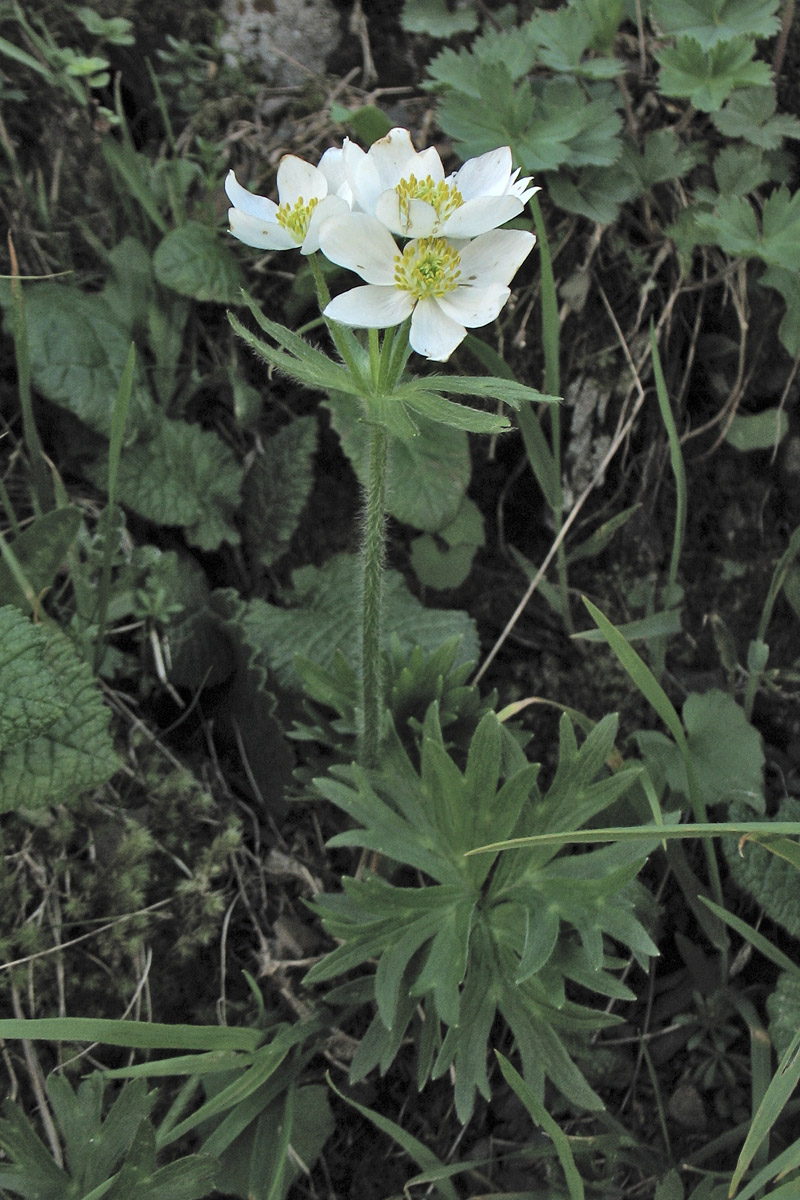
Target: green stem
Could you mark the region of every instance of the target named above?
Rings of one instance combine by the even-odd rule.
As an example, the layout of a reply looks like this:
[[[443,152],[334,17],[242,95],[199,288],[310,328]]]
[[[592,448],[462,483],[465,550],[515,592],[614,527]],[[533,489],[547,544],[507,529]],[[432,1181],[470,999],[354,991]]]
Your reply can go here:
[[[362,631],[361,679],[362,691],[362,764],[367,767],[378,766],[381,731],[382,702],[381,659],[381,632],[387,451],[387,434],[384,426],[372,422],[369,426],[370,436],[369,474],[366,495],[363,552]]]
[[[537,197],[533,196],[530,202],[536,231],[540,257],[543,347],[545,362],[545,391],[552,395],[560,395],[560,331],[557,296],[550,252],[543,218]],[[552,405],[549,410],[552,439],[551,450],[555,466],[554,481],[553,514],[555,533],[559,534],[563,525],[563,499],[561,479],[561,425],[559,405]],[[563,540],[558,545],[556,564],[563,614],[567,632],[571,635],[574,631],[569,601],[566,550]]]

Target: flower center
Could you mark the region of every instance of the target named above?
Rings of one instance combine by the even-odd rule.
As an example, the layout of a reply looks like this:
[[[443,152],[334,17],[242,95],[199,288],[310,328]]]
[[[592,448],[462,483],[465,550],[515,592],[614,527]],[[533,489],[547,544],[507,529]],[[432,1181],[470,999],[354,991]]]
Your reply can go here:
[[[399,199],[401,213],[407,224],[410,219],[410,204],[412,200],[419,199],[431,205],[436,212],[438,224],[442,225],[452,213],[464,203],[461,193],[455,186],[444,181],[435,182],[429,174],[425,179],[418,180],[412,173],[408,178],[404,178],[397,184],[395,190]]]
[[[302,244],[306,236],[313,212],[319,201],[319,197],[313,197],[306,203],[301,195],[292,206],[287,202],[280,205],[276,214],[276,221],[281,226],[293,237],[298,244]]]
[[[408,291],[415,299],[440,298],[455,289],[460,275],[460,257],[456,249],[443,238],[428,237],[409,244],[394,260],[395,268],[394,279],[397,289]]]

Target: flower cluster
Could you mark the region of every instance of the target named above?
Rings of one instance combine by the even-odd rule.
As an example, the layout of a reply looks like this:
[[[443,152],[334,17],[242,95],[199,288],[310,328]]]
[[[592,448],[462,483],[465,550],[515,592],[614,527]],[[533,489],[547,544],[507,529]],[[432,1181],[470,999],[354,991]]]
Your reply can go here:
[[[299,248],[304,255],[320,249],[328,259],[357,273],[366,282],[334,298],[325,309],[325,316],[348,326],[386,329],[410,318],[409,338],[412,349],[431,359],[446,361],[471,328],[483,326],[496,318],[510,296],[509,283],[535,244],[533,233],[497,228],[522,212],[526,202],[538,189],[512,168],[510,147],[502,147],[466,162],[457,172],[447,176],[435,147],[416,152],[407,129],[395,128],[365,151],[346,138],[341,148],[328,149],[316,167],[288,154],[281,160],[277,177],[279,204],[245,190],[230,171],[224,188],[233,206],[229,211],[231,233],[246,244],[263,249]],[[394,237],[410,239],[400,248]]]

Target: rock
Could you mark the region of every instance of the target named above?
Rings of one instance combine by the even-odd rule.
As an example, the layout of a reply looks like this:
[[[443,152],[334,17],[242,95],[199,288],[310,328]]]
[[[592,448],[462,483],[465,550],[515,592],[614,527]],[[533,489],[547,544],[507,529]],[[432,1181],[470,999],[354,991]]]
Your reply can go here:
[[[302,85],[312,76],[324,74],[327,58],[340,40],[339,15],[330,0],[223,0],[221,12],[227,27],[220,41],[221,48],[238,60],[257,60],[262,67],[265,82],[274,86]]]

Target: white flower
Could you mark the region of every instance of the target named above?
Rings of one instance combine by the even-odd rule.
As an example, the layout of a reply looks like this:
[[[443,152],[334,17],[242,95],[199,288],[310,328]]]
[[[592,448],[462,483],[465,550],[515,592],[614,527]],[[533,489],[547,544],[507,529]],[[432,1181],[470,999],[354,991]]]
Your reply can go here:
[[[228,174],[225,184],[226,193],[233,206],[229,211],[230,232],[239,240],[253,247],[269,250],[299,248],[306,256],[319,248],[319,232],[323,221],[349,212],[350,204],[346,198],[335,194],[343,180],[338,185],[333,162],[324,155],[317,168],[293,155],[285,155],[281,160],[277,174],[279,205],[270,199],[250,192],[239,184],[232,169]]]
[[[510,147],[502,147],[468,161],[457,172],[446,177],[436,148],[415,152],[408,130],[395,128],[371,146],[367,153],[352,143],[344,143],[339,160],[351,189],[354,206],[376,217],[396,235],[415,238],[441,235],[452,238],[471,238],[495,228],[521,213],[527,200],[540,189],[530,186],[530,177],[519,179],[519,169],[513,171]]]
[[[527,231],[494,229],[468,241],[448,239],[442,236],[427,236],[412,240],[401,252],[383,223],[369,214],[353,212],[344,217],[326,221],[320,237],[322,252],[332,261],[355,271],[368,282],[333,299],[325,308],[325,315],[343,324],[357,327],[380,328],[395,326],[411,316],[410,343],[414,350],[429,358],[445,362],[466,335],[466,327],[481,327],[496,318],[510,296],[509,282],[534,245],[536,237]]]

